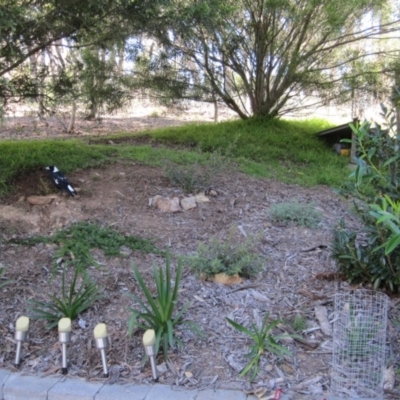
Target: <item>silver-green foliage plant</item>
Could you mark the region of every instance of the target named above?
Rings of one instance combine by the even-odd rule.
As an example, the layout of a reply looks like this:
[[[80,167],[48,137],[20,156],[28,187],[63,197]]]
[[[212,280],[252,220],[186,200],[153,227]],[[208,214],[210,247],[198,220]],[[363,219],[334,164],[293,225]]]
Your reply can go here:
[[[227,321],[237,330],[247,335],[254,342],[250,346],[250,351],[247,355],[251,360],[244,369],[240,373],[241,377],[251,372],[250,381],[253,381],[257,375],[259,370],[259,365],[261,357],[264,353],[268,352],[272,353],[281,358],[286,355],[291,355],[290,351],[278,343],[279,339],[285,338],[289,335],[273,335],[272,330],[282,321],[278,320],[270,320],[268,312],[264,318],[260,327],[253,323],[249,329],[238,323],[228,318]]]
[[[300,203],[296,201],[290,201],[272,205],[269,212],[271,219],[275,222],[283,224],[290,224],[292,223],[296,225],[311,228],[315,228],[321,220],[323,214],[317,209],[313,203]]]
[[[248,237],[245,242],[239,243],[234,242],[231,234],[225,241],[221,241],[213,236],[208,244],[200,244],[195,255],[186,257],[187,263],[196,274],[205,278],[210,278],[220,273],[224,273],[231,276],[236,274],[245,278],[254,278],[264,267],[265,261],[262,257],[258,255],[257,246],[258,242],[255,237]]]
[[[228,163],[227,159],[218,152],[215,151],[207,155],[198,152],[194,161],[190,164],[182,164],[169,160],[165,160],[163,163],[166,174],[171,183],[181,188],[186,194],[193,194],[207,189],[214,183],[216,176],[226,170]]]
[[[377,335],[381,332],[382,326],[377,322],[376,322],[372,316],[366,317],[363,313],[357,314],[352,304],[349,305],[349,322],[344,329],[345,337],[344,345],[342,351],[344,355],[351,358],[354,362],[362,360],[365,357],[369,357],[377,352],[378,350],[376,343]]]
[[[133,265],[133,274],[144,296],[144,300],[133,294],[128,294],[140,308],[130,308],[131,314],[128,323],[128,332],[131,336],[136,328],[145,330],[152,329],[156,332],[156,353],[162,346],[164,358],[166,360],[168,348],[174,348],[176,342],[180,345],[183,343],[179,340],[174,333],[175,327],[180,324],[188,324],[193,328],[198,330],[197,326],[190,321],[183,320],[183,316],[189,307],[191,302],[186,302],[180,310],[176,311],[178,300],[178,291],[181,279],[182,271],[182,262],[179,260],[173,287],[171,284],[171,278],[170,255],[167,250],[165,274],[162,267],[157,267],[153,264],[153,275],[156,287],[156,294],[155,297],[145,282],[136,265]]]
[[[63,268],[62,278],[61,297],[54,295],[49,295],[49,301],[43,301],[31,300],[29,309],[32,318],[47,321],[49,330],[57,325],[60,318],[66,317],[72,320],[76,319],[80,314],[92,306],[94,302],[104,297],[100,289],[95,282],[91,281],[88,275],[81,273],[79,269],[75,269],[75,272],[71,282],[67,284],[66,275],[66,267]],[[81,282],[79,288],[77,286],[77,281],[81,275]]]

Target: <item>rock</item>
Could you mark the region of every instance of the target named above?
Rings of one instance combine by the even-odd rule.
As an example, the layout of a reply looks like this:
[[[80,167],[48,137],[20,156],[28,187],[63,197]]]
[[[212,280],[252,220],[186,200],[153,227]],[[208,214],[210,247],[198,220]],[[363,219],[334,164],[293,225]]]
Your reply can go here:
[[[393,390],[395,383],[395,373],[393,365],[392,365],[385,369],[384,372],[384,382],[383,386],[384,390]]]
[[[231,276],[224,273],[218,273],[220,274],[217,274],[213,277],[213,281],[216,283],[220,283],[225,285],[229,285],[238,284],[242,283],[242,279],[238,274],[232,275]]]
[[[195,198],[196,203],[200,204],[203,203],[210,202],[210,199],[202,193],[200,193],[196,195]]]
[[[316,306],[315,309],[315,315],[319,323],[321,330],[323,334],[328,336],[332,336],[332,328],[329,321],[327,317],[327,311],[326,307],[322,306]]]
[[[29,204],[34,205],[45,205],[49,204],[55,199],[59,197],[56,195],[49,195],[47,196],[30,196],[26,199]]]
[[[216,190],[212,189],[208,191],[208,194],[213,197],[216,197],[218,194]]]
[[[173,199],[166,198],[159,195],[157,195],[152,198],[153,199],[149,199],[149,205],[152,206],[156,207],[162,211],[163,212],[170,212],[172,213],[181,211],[181,208],[179,203],[179,199],[178,197],[174,197]]]
[[[181,203],[182,208],[185,210],[189,210],[197,207],[195,197],[193,196],[190,197],[182,198],[180,203]]]

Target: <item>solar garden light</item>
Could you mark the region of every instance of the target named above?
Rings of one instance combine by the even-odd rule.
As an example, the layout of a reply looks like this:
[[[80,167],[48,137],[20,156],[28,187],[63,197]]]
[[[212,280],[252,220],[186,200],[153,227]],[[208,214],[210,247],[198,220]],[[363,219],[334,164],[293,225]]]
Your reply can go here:
[[[106,324],[102,323],[98,324],[97,324],[94,330],[94,335],[95,339],[96,347],[100,350],[101,354],[103,369],[103,377],[106,378],[109,376],[107,363],[105,349],[108,347],[109,343]]]
[[[17,341],[17,345],[15,361],[15,365],[19,368],[21,355],[22,342],[26,340],[28,335],[29,325],[29,318],[25,316],[22,316],[17,319],[16,323],[15,332],[15,340]]]
[[[153,378],[155,380],[159,379],[158,378],[155,359],[155,340],[156,342],[155,336],[155,332],[153,329],[149,329],[144,333],[143,338],[143,343],[145,350],[146,355],[148,356],[150,360]]]
[[[67,343],[70,342],[71,338],[71,319],[69,318],[61,318],[58,323],[59,341],[61,342],[62,346],[62,373],[63,375],[67,374],[68,371],[67,366]]]

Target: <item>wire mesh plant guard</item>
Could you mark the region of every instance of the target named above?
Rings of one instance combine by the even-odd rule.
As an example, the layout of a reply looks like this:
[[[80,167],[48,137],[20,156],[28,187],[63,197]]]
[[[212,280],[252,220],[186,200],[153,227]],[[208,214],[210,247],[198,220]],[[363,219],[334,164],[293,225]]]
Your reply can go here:
[[[387,319],[388,298],[385,294],[373,291],[360,289],[352,291],[335,293],[335,312],[333,336],[333,358],[331,384],[331,394],[347,397],[380,399],[383,395],[383,379],[385,364],[385,350]]]

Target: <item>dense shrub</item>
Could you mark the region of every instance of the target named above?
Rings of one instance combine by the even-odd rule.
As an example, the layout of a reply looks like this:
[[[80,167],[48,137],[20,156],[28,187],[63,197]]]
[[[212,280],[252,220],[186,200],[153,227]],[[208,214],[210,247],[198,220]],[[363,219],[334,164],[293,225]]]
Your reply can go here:
[[[343,220],[334,231],[334,237],[332,245],[332,257],[337,260],[340,271],[352,282],[372,282],[375,288],[384,287],[392,291],[398,291],[400,287],[400,165],[399,139],[395,127],[394,111],[382,106],[382,114],[386,121],[385,126],[376,125],[372,128],[368,121],[356,126],[351,125],[356,140],[357,162],[357,167],[351,175],[351,180],[345,191],[355,197],[354,204],[354,210],[361,219],[363,226],[358,232],[347,229]]]

